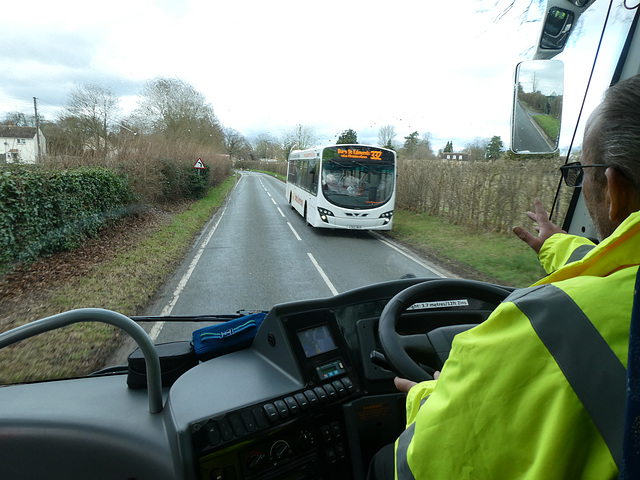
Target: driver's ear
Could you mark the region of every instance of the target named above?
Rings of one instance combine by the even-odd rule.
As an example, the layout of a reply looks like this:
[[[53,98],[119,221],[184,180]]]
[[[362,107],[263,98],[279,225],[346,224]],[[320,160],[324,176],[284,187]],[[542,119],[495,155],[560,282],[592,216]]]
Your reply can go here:
[[[609,212],[609,219],[614,223],[616,227],[632,213],[636,211],[640,210],[640,199],[638,193],[630,181],[616,169],[612,167],[608,167],[605,172],[607,180],[607,190],[606,194],[608,202]]]

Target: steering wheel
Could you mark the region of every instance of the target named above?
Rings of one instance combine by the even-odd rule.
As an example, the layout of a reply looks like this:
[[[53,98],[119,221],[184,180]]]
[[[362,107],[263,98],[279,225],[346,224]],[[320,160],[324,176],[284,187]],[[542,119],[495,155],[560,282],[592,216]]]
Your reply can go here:
[[[466,298],[472,298],[498,305],[511,293],[510,289],[487,283],[461,279],[434,279],[417,284],[403,290],[393,297],[386,305],[379,320],[378,333],[387,361],[394,370],[403,377],[418,382],[434,379],[434,378],[413,361],[406,351],[407,348],[415,347],[416,341],[416,336],[405,336],[398,333],[396,329],[397,323],[402,313],[410,306],[419,301],[429,297],[433,298],[459,296]],[[435,353],[434,347],[426,334],[418,336],[422,349],[427,348],[431,353]]]

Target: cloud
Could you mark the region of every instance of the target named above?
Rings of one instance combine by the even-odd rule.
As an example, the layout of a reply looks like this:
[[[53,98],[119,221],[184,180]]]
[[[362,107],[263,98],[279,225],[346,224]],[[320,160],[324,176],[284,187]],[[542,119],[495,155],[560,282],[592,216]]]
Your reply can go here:
[[[4,72],[0,92],[0,111],[26,104],[35,96],[62,107],[70,89],[76,83],[99,83],[120,96],[129,111],[144,82],[157,76],[180,77],[205,95],[222,123],[249,136],[265,131],[277,135],[298,123],[313,126],[322,138],[332,139],[344,129],[353,128],[361,137],[376,140],[379,126],[392,124],[401,138],[415,131],[433,133],[434,143],[439,139],[507,136],[514,66],[536,42],[539,23],[521,23],[515,8],[497,23],[496,17],[510,2],[498,0],[496,12],[483,9],[497,4],[493,1],[458,0],[454,9],[449,2],[401,1],[392,5],[362,0],[326,0],[320,4],[295,0],[247,1],[193,0],[114,0],[98,14],[81,0],[61,0],[57,2],[35,2],[29,16],[14,2],[4,7],[12,22],[0,29],[0,69]]]
[[[91,64],[92,52],[99,45],[99,38],[89,36],[84,32],[66,32],[53,29],[40,31],[35,35],[25,35],[23,30],[19,30],[8,25],[2,33],[4,54],[0,58],[0,62],[18,65],[27,62],[35,62],[47,65],[56,65],[74,68],[86,68]]]

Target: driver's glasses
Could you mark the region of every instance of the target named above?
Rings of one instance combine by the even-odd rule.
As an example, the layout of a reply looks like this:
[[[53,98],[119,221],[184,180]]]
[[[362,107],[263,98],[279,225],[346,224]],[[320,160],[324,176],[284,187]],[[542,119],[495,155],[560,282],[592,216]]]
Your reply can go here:
[[[584,175],[584,168],[599,167],[608,167],[609,165],[600,164],[588,165],[583,165],[579,162],[572,162],[567,164],[560,167],[561,174],[567,186],[572,187],[581,187],[583,183]]]

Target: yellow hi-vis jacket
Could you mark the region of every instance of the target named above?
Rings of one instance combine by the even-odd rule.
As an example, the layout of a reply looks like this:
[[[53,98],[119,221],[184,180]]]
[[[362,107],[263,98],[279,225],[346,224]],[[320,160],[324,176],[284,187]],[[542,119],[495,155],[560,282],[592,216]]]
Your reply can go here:
[[[396,479],[492,479],[617,479],[622,440],[605,431],[613,421],[607,415],[624,410],[628,340],[636,274],[640,263],[640,211],[628,217],[611,236],[596,246],[585,239],[565,234],[556,234],[545,242],[539,254],[540,261],[549,275],[529,288],[514,292],[480,325],[456,336],[449,356],[437,381],[423,382],[412,388],[407,397],[407,428],[396,442]],[[616,387],[610,388],[613,376]]]

